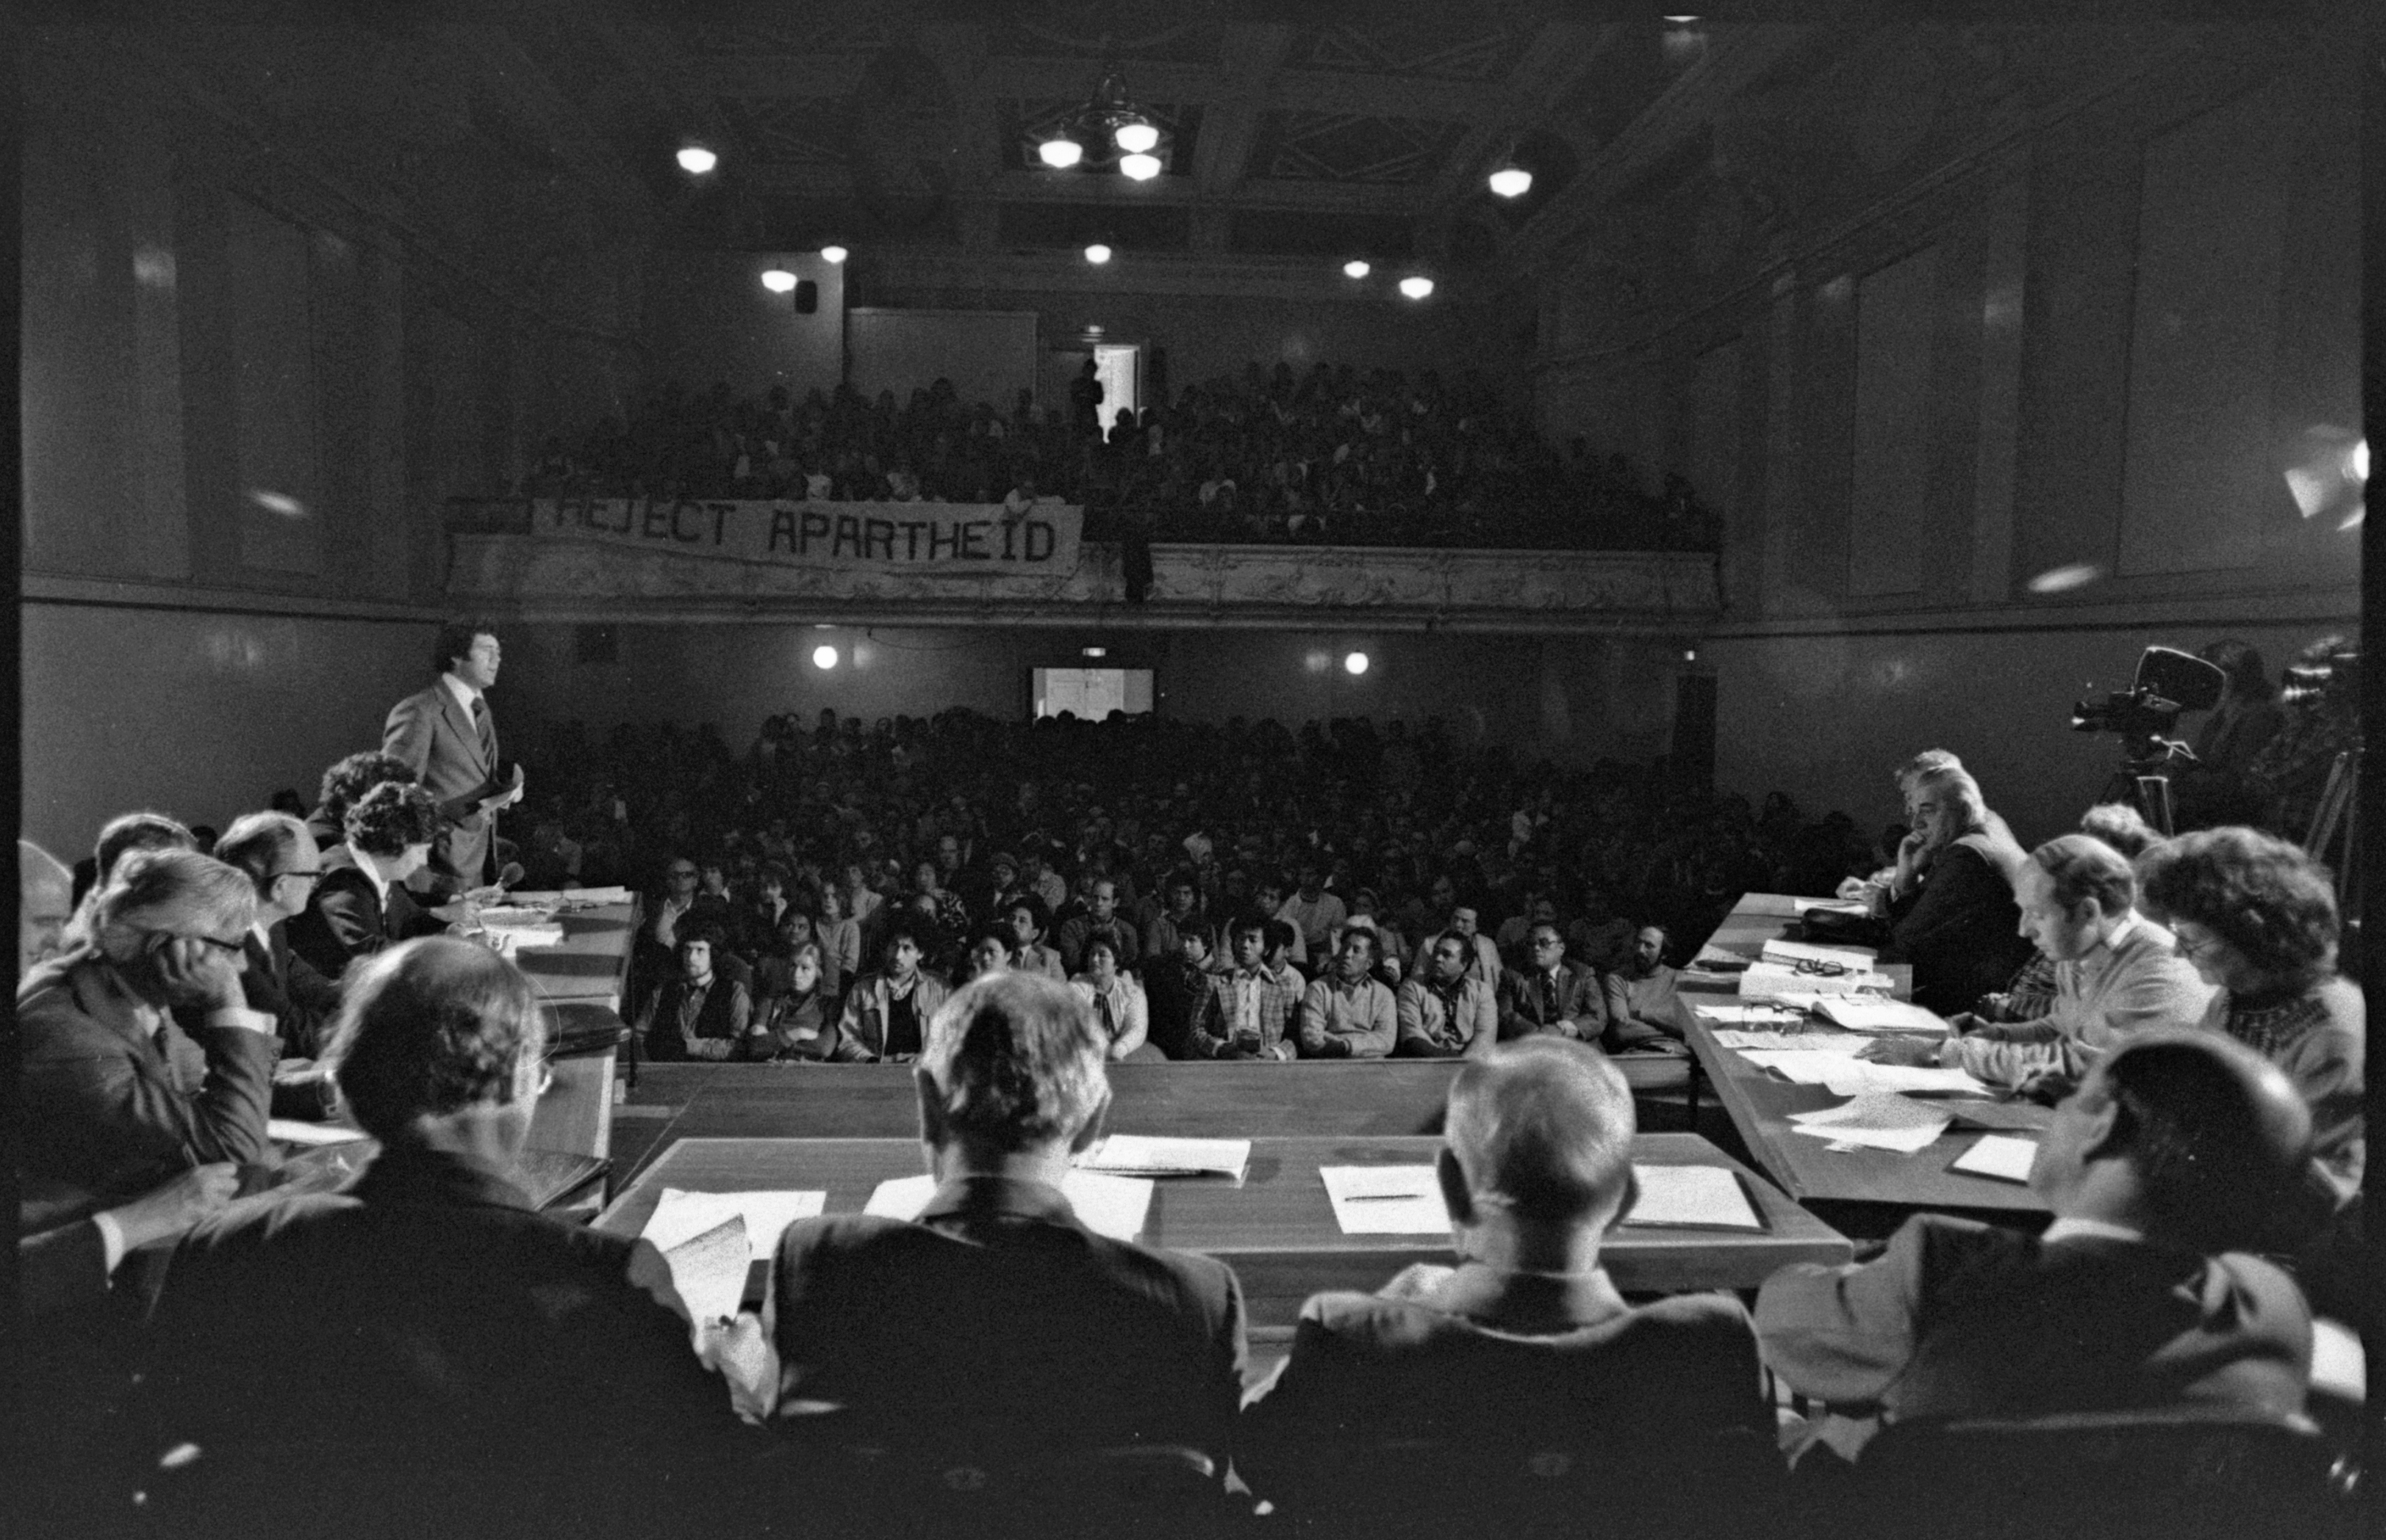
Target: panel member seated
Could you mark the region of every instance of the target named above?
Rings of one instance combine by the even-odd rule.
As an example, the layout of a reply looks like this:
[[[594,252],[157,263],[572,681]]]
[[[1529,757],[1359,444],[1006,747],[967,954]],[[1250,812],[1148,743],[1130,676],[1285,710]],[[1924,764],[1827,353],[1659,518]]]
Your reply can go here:
[[[417,786],[384,783],[350,806],[345,816],[346,844],[324,854],[320,875],[305,910],[288,923],[291,948],[327,980],[339,981],[352,958],[375,954],[396,942],[445,932],[446,923],[420,907],[405,887],[407,879],[424,867],[439,831],[437,808],[431,796]]]
[[[666,1264],[651,1246],[536,1214],[510,1174],[545,1083],[544,1028],[534,986],[510,963],[467,941],[435,938],[407,943],[359,964],[325,1056],[348,1106],[383,1151],[347,1191],[237,1206],[190,1235],[174,1258],[155,1319],[146,1389],[163,1439],[198,1445],[201,1471],[217,1462],[218,1532],[483,1534],[653,1533],[634,1503],[708,1488],[701,1462],[739,1438],[726,1389],[701,1366]]]
[[[1565,944],[1554,922],[1532,925],[1526,942],[1533,961],[1528,969],[1503,973],[1499,980],[1500,1035],[1503,1041],[1540,1034],[1554,1034],[1591,1043],[1601,1042],[1606,1027],[1606,1008],[1597,976],[1589,967],[1571,962],[1565,956]]]
[[[1419,971],[1401,984],[1396,998],[1396,1057],[1436,1058],[1481,1058],[1490,1054],[1498,1040],[1498,1013],[1490,986],[1467,972],[1470,939],[1446,931],[1429,941]]]
[[[1374,1296],[1331,1292],[1306,1301],[1288,1358],[1245,1411],[1237,1436],[1237,1470],[1257,1494],[1294,1504],[1334,1446],[1415,1437],[1447,1442],[1456,1453],[1487,1438],[1511,1442],[1523,1430],[1563,1446],[1634,1441],[1658,1446],[1724,1429],[1771,1430],[1748,1313],[1728,1295],[1702,1293],[1628,1306],[1599,1263],[1602,1238],[1634,1196],[1630,1158],[1636,1121],[1628,1087],[1614,1064],[1591,1045],[1542,1035],[1462,1066],[1450,1087],[1437,1179],[1450,1217],[1457,1268],[1413,1265]]]
[[[2284,1074],[2255,1054],[2215,1033],[2150,1033],[2126,1040],[2095,1065],[2041,1140],[2029,1183],[2056,1217],[2041,1236],[1928,1213],[1907,1221],[1878,1260],[1847,1267],[1792,1266],[1766,1281],[1755,1318],[1765,1360],[1790,1387],[1843,1413],[1888,1420],[2004,1418],[2204,1405],[2272,1417],[2301,1412],[2313,1346],[2309,1312],[2294,1283],[2278,1267],[2239,1252],[2283,1242],[2279,1214],[2291,1210],[2308,1159],[2311,1119]],[[1860,1446],[1872,1426],[1841,1416],[1820,1427],[1821,1436],[1843,1455]]]
[[[848,1214],[796,1222],[785,1232],[777,1258],[773,1298],[782,1419],[837,1443],[918,1446],[949,1436],[995,1454],[1151,1443],[1192,1446],[1224,1465],[1241,1383],[1244,1341],[1242,1298],[1233,1274],[1216,1261],[1102,1238],[1083,1228],[1060,1190],[1071,1156],[1096,1139],[1108,1098],[1105,1043],[1083,1000],[1066,985],[1013,970],[971,983],[936,1011],[916,1074],[923,1143],[938,1188],[915,1222]]]
[[[1327,969],[1306,990],[1300,1013],[1300,1046],[1303,1058],[1376,1058],[1388,1057],[1397,1038],[1397,1009],[1392,991],[1371,975],[1375,938],[1370,930],[1346,930]]]

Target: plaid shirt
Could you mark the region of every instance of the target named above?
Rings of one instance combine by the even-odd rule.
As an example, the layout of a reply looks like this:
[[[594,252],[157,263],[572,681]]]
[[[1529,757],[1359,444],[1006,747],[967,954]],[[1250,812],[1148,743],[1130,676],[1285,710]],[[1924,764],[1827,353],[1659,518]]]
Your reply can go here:
[[[1252,1000],[1262,1045],[1258,1057],[1285,1059],[1297,1057],[1297,1046],[1286,1037],[1287,1027],[1293,1025],[1307,984],[1299,971],[1287,965],[1281,973],[1270,973],[1264,966],[1249,970],[1237,970],[1211,976],[1209,999],[1198,1009],[1188,1038],[1193,1058],[1237,1057],[1231,1044],[1242,1021],[1245,998]]]

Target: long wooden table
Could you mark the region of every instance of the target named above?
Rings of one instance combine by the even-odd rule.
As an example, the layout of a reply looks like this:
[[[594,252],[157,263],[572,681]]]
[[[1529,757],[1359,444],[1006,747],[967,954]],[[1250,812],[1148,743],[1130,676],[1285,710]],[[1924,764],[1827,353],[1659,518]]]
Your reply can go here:
[[[1205,1253],[1230,1264],[1242,1283],[1251,1326],[1273,1333],[1290,1329],[1306,1296],[1322,1289],[1374,1290],[1409,1262],[1453,1260],[1447,1236],[1342,1234],[1318,1170],[1324,1165],[1428,1164],[1440,1146],[1438,1138],[1353,1135],[1255,1138],[1245,1180],[1239,1186],[1223,1177],[1159,1180],[1141,1237],[1146,1244]],[[1720,1166],[1734,1171],[1766,1227],[1764,1232],[1623,1226],[1610,1233],[1601,1259],[1619,1288],[1632,1294],[1752,1287],[1788,1262],[1845,1262],[1852,1244],[1754,1173],[1693,1133],[1639,1134],[1632,1151],[1636,1164]],[[916,1139],[683,1138],[646,1169],[597,1219],[597,1229],[628,1237],[640,1233],[665,1187],[710,1192],[785,1189],[824,1191],[829,1213],[860,1212],[880,1181],[921,1173],[923,1155]],[[748,1296],[766,1287],[767,1263],[756,1262]]]
[[[618,1028],[638,920],[638,905],[634,901],[561,913],[558,917],[566,932],[561,945],[521,950],[514,959],[566,1028],[601,1025],[607,1018]],[[601,1046],[584,1051],[564,1050],[549,1058],[556,1080],[534,1113],[529,1141],[531,1147],[604,1158],[610,1157],[618,1047]]]
[[[1685,973],[1679,992],[1684,1029],[1694,1052],[1752,1156],[1790,1196],[1804,1203],[1827,1205],[1834,1220],[1859,1233],[1875,1233],[1914,1208],[1965,1210],[2008,1221],[2048,1213],[2042,1202],[2024,1185],[1953,1171],[1949,1165],[1982,1136],[1982,1130],[1956,1125],[1912,1156],[1873,1148],[1833,1149],[1827,1141],[1794,1132],[1790,1114],[1831,1107],[1844,1100],[1822,1086],[1789,1083],[1714,1042],[1713,1023],[1697,1014],[1697,1007],[1737,1002],[1736,983],[1728,977],[1703,981]],[[1771,895],[1746,895],[1702,950],[1700,960],[1746,961],[1758,956],[1764,942],[1785,936],[1802,905],[1827,902]],[[1842,1211],[1838,1206],[1876,1206],[1883,1211],[1865,1218]],[[1882,970],[1910,986],[1910,969],[1891,967]]]

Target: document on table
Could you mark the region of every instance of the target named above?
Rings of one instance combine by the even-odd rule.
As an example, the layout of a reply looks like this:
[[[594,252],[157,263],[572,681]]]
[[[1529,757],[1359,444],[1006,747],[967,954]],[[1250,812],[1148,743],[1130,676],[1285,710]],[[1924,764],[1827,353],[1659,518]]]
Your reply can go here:
[[[347,1143],[370,1137],[360,1129],[348,1126],[277,1118],[268,1120],[268,1136],[274,1141],[310,1146]]]
[[[1952,1163],[1951,1170],[2014,1183],[2026,1183],[2038,1149],[2037,1142],[2004,1134],[1990,1133],[1983,1135]]]
[[[559,924],[526,925],[490,930],[483,933],[495,943],[499,955],[510,958],[521,950],[561,946],[566,937],[565,928]]]
[[[1117,1240],[1133,1241],[1143,1230],[1154,1187],[1150,1180],[1073,1170],[1067,1173],[1061,1187],[1080,1222],[1097,1233]],[[873,1193],[863,1210],[865,1214],[908,1221],[915,1220],[934,1195],[937,1183],[932,1175],[923,1175],[883,1181]]]
[[[1823,997],[1814,1008],[1839,1026],[1856,1032],[1945,1034],[1951,1031],[1950,1023],[1931,1011],[1908,1002],[1863,995],[1839,995]]]
[[[752,1250],[742,1214],[733,1213],[727,1220],[665,1249],[663,1254],[676,1289],[696,1324],[735,1319],[742,1302]]]
[[[1250,1140],[1160,1137],[1116,1133],[1106,1136],[1072,1160],[1074,1169],[1124,1175],[1164,1176],[1222,1174],[1240,1183],[1247,1170],[1251,1146]]]
[[[1987,1097],[1990,1089],[1961,1068],[1879,1064],[1858,1058],[1845,1058],[1825,1070],[1821,1083],[1837,1096],[1859,1096],[1886,1092],[1922,1093],[1953,1093],[1977,1097]]]
[[[1344,1234],[1447,1234],[1450,1221],[1431,1165],[1323,1167],[1318,1170],[1332,1202],[1337,1223]]]
[[[1803,1019],[1803,1011],[1769,1002],[1755,1004],[1727,1005],[1699,1004],[1693,1008],[1698,1015],[1710,1020],[1746,1024],[1795,1022]]]
[[[1764,1228],[1733,1171],[1714,1166],[1636,1166],[1632,1167],[1639,1195],[1622,1223],[1638,1226],[1710,1228],[1761,1231]]]
[[[1891,1093],[1860,1096],[1838,1108],[1790,1114],[1793,1131],[1841,1144],[1886,1149],[1910,1154],[1932,1144],[1953,1121],[1943,1111]]]
[[[2041,1132],[2050,1126],[2053,1116],[2053,1109],[2033,1102],[2019,1100],[2005,1102],[1965,1099],[1941,1099],[1936,1105],[1955,1118],[1958,1123],[1990,1129],[2028,1133]]]
[[[794,1220],[820,1216],[825,1209],[824,1191],[752,1191],[723,1193],[690,1191],[666,1187],[641,1234],[667,1253],[684,1242],[718,1226],[733,1216],[741,1218],[755,1259],[769,1260],[774,1254],[782,1233]]]
[[[1887,995],[1894,986],[1887,976],[1861,970],[1837,975],[1797,971],[1793,966],[1769,961],[1760,961],[1750,966],[1739,977],[1739,993],[1742,998],[1778,998],[1854,994],[1865,990]]]
[[[1715,1029],[1711,1034],[1717,1045],[1740,1051],[1801,1052],[1852,1056],[1874,1042],[1873,1038],[1854,1033],[1817,1032],[1792,1033]]]
[[[1764,942],[1760,952],[1764,960],[1789,963],[1806,962],[1839,965],[1853,971],[1869,971],[1877,960],[1877,953],[1872,947],[1837,946],[1775,939]]]
[[[1742,914],[1784,918],[1795,918],[1806,908],[1831,906],[1839,901],[1832,898],[1751,893],[1743,895],[1734,910]]]

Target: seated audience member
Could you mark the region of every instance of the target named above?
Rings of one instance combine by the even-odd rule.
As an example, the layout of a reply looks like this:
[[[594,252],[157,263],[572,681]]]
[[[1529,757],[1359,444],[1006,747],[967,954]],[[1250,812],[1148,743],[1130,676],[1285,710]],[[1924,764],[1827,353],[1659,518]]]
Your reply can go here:
[[[771,1000],[758,1036],[748,1039],[753,1057],[798,1061],[819,1061],[833,1050],[839,1004],[838,996],[828,985],[822,966],[822,953],[817,941],[799,944],[787,958],[785,985]]]
[[[1598,978],[1592,969],[1567,960],[1563,939],[1553,923],[1534,924],[1526,938],[1534,967],[1501,976],[1496,997],[1500,1008],[1500,1037],[1504,1041],[1542,1033],[1553,1033],[1597,1044],[1606,1033],[1606,1010]]]
[[[1490,1054],[1498,1040],[1498,1009],[1490,987],[1466,971],[1468,940],[1447,931],[1432,938],[1423,951],[1418,970],[1400,985],[1395,1000],[1396,1032],[1395,1057],[1481,1058]]]
[[[702,920],[679,925],[677,954],[681,973],[651,995],[636,1024],[647,1058],[660,1062],[696,1060],[711,1061],[773,1057],[772,1045],[752,1040],[760,1029],[754,1020],[751,998],[744,985],[719,968],[727,943],[720,929]]]
[[[1304,861],[1297,870],[1297,888],[1274,912],[1274,917],[1292,923],[1301,937],[1300,954],[1323,960],[1333,955],[1334,933],[1348,918],[1348,909],[1340,897],[1323,889],[1323,872],[1315,861]]]
[[[841,1061],[912,1061],[922,1053],[926,1026],[949,992],[923,964],[932,946],[931,929],[923,919],[900,914],[888,923],[882,945],[881,970],[860,977],[847,994],[832,1057]]]
[[[1528,886],[1525,893],[1523,909],[1501,921],[1493,936],[1504,968],[1508,970],[1527,970],[1531,965],[1529,937],[1533,926],[1538,923],[1559,924],[1559,912],[1555,901],[1538,889]]]
[[[215,847],[215,858],[247,873],[257,890],[257,911],[247,940],[243,986],[250,1008],[274,1016],[283,1060],[309,1061],[316,1058],[340,1002],[339,987],[290,948],[287,923],[305,912],[323,871],[323,859],[304,822],[284,813],[252,813],[236,820]]]
[[[345,1191],[238,1207],[192,1233],[176,1254],[155,1315],[144,1393],[165,1444],[195,1443],[219,1533],[293,1533],[329,1524],[345,1534],[477,1535],[660,1532],[673,1497],[711,1488],[704,1465],[738,1434],[726,1393],[691,1349],[691,1323],[654,1246],[537,1214],[511,1174],[545,1080],[543,1023],[534,986],[508,961],[460,939],[411,941],[360,963],[325,1056],[356,1118],[383,1146],[365,1174]]]
[[[1042,898],[1032,892],[1015,898],[1005,915],[1016,942],[1010,965],[1014,970],[1037,974],[1065,983],[1068,975],[1058,952],[1041,941],[1049,925],[1049,910]]]
[[[317,808],[306,817],[308,831],[320,849],[329,849],[345,840],[345,811],[372,789],[383,783],[414,784],[419,777],[407,762],[375,749],[349,754],[326,769],[320,783]]]
[[[1187,871],[1170,872],[1163,883],[1165,908],[1151,915],[1140,927],[1144,966],[1148,969],[1155,959],[1173,959],[1181,956],[1180,940],[1185,930],[1201,928],[1203,922],[1199,912],[1199,894],[1193,876]]]
[[[78,908],[88,895],[106,883],[117,862],[132,851],[162,849],[200,850],[196,839],[185,825],[167,815],[147,810],[119,815],[105,824],[96,838],[93,855],[75,863],[73,900]]]
[[[1582,898],[1582,913],[1564,930],[1569,958],[1604,973],[1626,967],[1636,948],[1638,933],[1627,919],[1613,911],[1606,892],[1594,884],[1586,890]]]
[[[1298,1510],[1304,1487],[1339,1449],[1410,1438],[1431,1441],[1430,1458],[1464,1459],[1488,1436],[1537,1440],[1525,1447],[1619,1446],[1659,1449],[1706,1433],[1772,1429],[1746,1309],[1727,1294],[1694,1294],[1630,1306],[1600,1265],[1603,1237],[1633,1200],[1634,1107],[1620,1070],[1589,1044],[1537,1037],[1463,1066],[1451,1083],[1436,1175],[1450,1218],[1457,1268],[1414,1264],[1373,1296],[1329,1292],[1306,1301],[1290,1351],[1274,1378],[1246,1408],[1237,1434],[1237,1471],[1254,1491]]]
[[[1470,905],[1457,905],[1448,910],[1448,929],[1461,936],[1472,950],[1467,971],[1497,991],[1505,971],[1493,938],[1480,933],[1478,909]]]
[[[2171,933],[2136,912],[2137,879],[2121,854],[2085,834],[2067,834],[2039,846],[2020,869],[2016,884],[2023,931],[2056,966],[2053,1008],[2035,1021],[1987,1022],[1965,1014],[1952,1019],[1958,1034],[1930,1045],[1891,1038],[1865,1051],[1865,1058],[1893,1063],[1934,1063],[1963,1068],[1987,1083],[2016,1088],[2048,1074],[2075,1084],[2093,1058],[2133,1033],[2157,1028],[2191,1026],[2201,1020],[2212,993],[2179,955]]]
[[[277,1045],[273,1018],[247,1008],[239,977],[255,908],[255,884],[239,870],[188,850],[148,850],[123,857],[79,924],[87,932],[68,952],[36,965],[19,984],[16,1005],[20,1084],[19,1230],[32,1233],[149,1192],[188,1167],[220,1161],[260,1163],[269,1158],[268,1099]],[[183,1063],[203,1057],[204,1075],[188,1077]]]
[[[791,917],[800,913],[790,895],[791,875],[786,866],[777,861],[765,862],[757,880],[756,897],[739,914],[739,934],[749,961],[756,961],[772,947]]]
[[[1107,877],[1094,880],[1087,892],[1087,911],[1061,922],[1056,943],[1062,967],[1072,975],[1086,971],[1085,948],[1093,935],[1107,935],[1113,943],[1115,956],[1130,963],[1141,958],[1139,938],[1133,922],[1119,911],[1118,883]]]
[[[859,974],[862,954],[860,923],[848,912],[846,895],[833,884],[823,885],[820,895],[820,916],[813,928],[823,949],[822,962],[824,979],[833,994],[840,994],[846,983]]]
[[[1108,1044],[1108,1057],[1113,1059],[1156,1060],[1163,1057],[1149,1045],[1149,1008],[1145,992],[1133,976],[1121,971],[1118,943],[1107,933],[1098,933],[1088,938],[1085,948],[1086,970],[1072,981],[1072,987],[1092,1008],[1097,1024]]]
[[[1371,975],[1375,938],[1369,930],[1347,930],[1330,965],[1306,990],[1299,1015],[1300,1053],[1303,1058],[1377,1058],[1388,1057],[1397,1039],[1397,1007],[1391,991]]]
[[[1224,1466],[1242,1383],[1243,1301],[1233,1273],[1216,1261],[1102,1238],[1081,1225],[1061,1191],[1070,1158],[1098,1138],[1108,1096],[1105,1044],[1080,995],[1065,985],[1014,970],[973,983],[933,1009],[917,1074],[923,1141],[938,1187],[914,1222],[850,1214],[795,1221],[783,1235],[772,1278],[781,1395],[816,1412],[783,1421],[826,1442],[920,1449],[952,1444],[991,1458],[1137,1444],[1190,1446]]]
[[[2155,848],[2141,863],[2147,900],[2166,915],[2181,955],[2215,990],[2202,1022],[2249,1046],[2279,1067],[2310,1108],[2315,1155],[2341,1202],[2360,1191],[2367,1151],[2364,1107],[2366,1013],[2361,989],[2335,971],[2340,918],[2327,870],[2292,844],[2254,830],[2233,827],[2186,833]]]
[[[2011,884],[2024,854],[1991,824],[1976,782],[1960,769],[1924,772],[1915,783],[1915,827],[1902,845],[1886,909],[1893,945],[1883,959],[1912,963],[1914,1002],[1946,1016],[1971,1010],[1983,995],[2002,990],[2028,958]]]
[[[1372,889],[1362,887],[1353,892],[1349,902],[1350,912],[1343,928],[1363,927],[1372,930],[1376,938],[1376,974],[1394,989],[1412,965],[1407,939],[1381,910],[1379,895]],[[1340,937],[1338,932],[1331,940],[1338,946]]]
[[[405,886],[406,880],[427,863],[440,827],[436,802],[418,786],[384,783],[346,810],[346,842],[323,856],[321,873],[304,910],[287,924],[290,947],[326,979],[339,981],[352,958],[375,953],[398,941],[444,932],[446,923],[420,907]]]
[[[1183,927],[1177,933],[1178,946],[1175,955],[1146,959],[1146,983],[1149,1044],[1171,1060],[1193,1058],[1191,1033],[1196,1016],[1209,1001],[1214,973],[1211,935],[1205,925],[1195,924]]]
[[[973,935],[964,954],[961,976],[956,981],[957,986],[993,974],[1009,970],[1014,936],[1008,930],[999,926],[989,925],[978,929]]]
[[[794,955],[807,947],[814,949],[816,969],[823,959],[812,921],[803,910],[791,908],[760,957],[751,966],[751,994],[758,1020],[767,1014],[774,998],[786,990]],[[835,995],[837,983],[823,974],[820,984]]]
[[[2273,1265],[2240,1253],[2279,1240],[2278,1212],[2307,1163],[2311,1119],[2284,1075],[2249,1050],[2213,1033],[2149,1033],[2124,1041],[2096,1063],[2042,1138],[2028,1181],[2056,1217],[2041,1236],[1932,1213],[1908,1219],[1876,1261],[1840,1267],[1795,1264],[1765,1282],[1754,1315],[1765,1361],[1794,1392],[1829,1404],[1842,1416],[1822,1431],[1833,1448],[1849,1454],[1871,1430],[1850,1414],[1888,1420],[2014,1418],[2196,1406],[2281,1418],[2302,1410],[2312,1348],[2310,1315],[2293,1283]]]
[[[19,844],[19,943],[18,977],[21,980],[35,964],[58,955],[65,949],[64,933],[74,910],[72,873],[69,869],[36,844],[21,838]]]
[[[1230,970],[1212,977],[1208,999],[1198,1007],[1189,1032],[1189,1057],[1197,1058],[1289,1060],[1297,1057],[1297,1038],[1287,1038],[1287,1028],[1297,1031],[1297,1017],[1306,987],[1299,970],[1269,959],[1270,933],[1275,927],[1291,928],[1254,911],[1234,921],[1229,928],[1234,954]]]
[[[1663,926],[1646,925],[1636,932],[1631,957],[1623,966],[1601,976],[1602,997],[1607,1018],[1602,1042],[1611,1051],[1674,1051],[1684,1037],[1677,1008],[1678,971],[1661,961],[1667,936]]]

